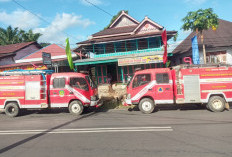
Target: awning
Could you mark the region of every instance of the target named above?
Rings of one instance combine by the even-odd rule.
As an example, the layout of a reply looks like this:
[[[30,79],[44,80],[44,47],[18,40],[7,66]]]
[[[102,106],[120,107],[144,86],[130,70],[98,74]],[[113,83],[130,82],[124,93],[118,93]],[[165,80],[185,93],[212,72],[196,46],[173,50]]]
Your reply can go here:
[[[158,52],[157,51],[155,55],[154,52],[150,52],[144,53],[136,54],[121,56],[114,56],[106,57],[94,58],[82,59],[81,61],[81,59],[74,61],[74,65],[76,66],[83,65],[87,65],[100,64],[107,63],[118,62],[118,60],[128,58],[144,57],[147,56],[154,56],[158,55],[162,56],[163,54],[163,52],[161,51]],[[172,53],[168,53],[168,56],[172,56]]]

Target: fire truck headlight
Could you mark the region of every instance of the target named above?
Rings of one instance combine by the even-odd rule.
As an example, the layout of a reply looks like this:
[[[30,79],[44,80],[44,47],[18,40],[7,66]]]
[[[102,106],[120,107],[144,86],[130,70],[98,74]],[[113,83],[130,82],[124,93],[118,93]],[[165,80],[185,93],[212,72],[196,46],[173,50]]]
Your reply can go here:
[[[91,101],[96,101],[98,99],[97,96],[91,96]]]
[[[127,99],[131,99],[131,94],[127,94]]]

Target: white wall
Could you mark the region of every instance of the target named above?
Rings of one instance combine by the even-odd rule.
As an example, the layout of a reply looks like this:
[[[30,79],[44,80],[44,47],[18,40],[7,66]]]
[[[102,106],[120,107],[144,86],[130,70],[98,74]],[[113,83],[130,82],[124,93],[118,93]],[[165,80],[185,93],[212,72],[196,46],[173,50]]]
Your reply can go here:
[[[232,49],[228,49],[227,52],[227,57],[226,55],[227,59],[226,63],[232,65]]]
[[[204,64],[204,60],[203,51],[199,51],[200,63],[200,64]]]

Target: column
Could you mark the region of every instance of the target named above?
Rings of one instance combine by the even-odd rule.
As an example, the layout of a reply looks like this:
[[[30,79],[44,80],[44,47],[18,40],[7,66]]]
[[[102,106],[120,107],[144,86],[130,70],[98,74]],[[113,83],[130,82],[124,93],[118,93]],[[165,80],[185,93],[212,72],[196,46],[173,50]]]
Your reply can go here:
[[[121,79],[123,83],[125,83],[123,73],[123,67],[121,65]]]

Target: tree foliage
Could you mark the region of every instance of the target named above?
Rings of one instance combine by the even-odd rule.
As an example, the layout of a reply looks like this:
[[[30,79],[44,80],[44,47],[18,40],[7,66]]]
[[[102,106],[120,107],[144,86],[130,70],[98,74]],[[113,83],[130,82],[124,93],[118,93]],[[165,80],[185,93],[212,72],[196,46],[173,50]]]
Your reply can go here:
[[[210,9],[204,9],[206,10],[200,9],[194,12],[189,12],[186,17],[185,16],[182,20],[184,23],[182,27],[183,30],[189,30],[193,31],[200,32],[201,39],[203,50],[204,63],[206,64],[206,54],[205,45],[203,41],[204,41],[203,31],[208,29],[211,28],[215,31],[218,26],[219,22],[218,20],[218,16],[214,13],[212,8],[208,8]]]
[[[39,46],[46,47],[52,43],[41,42],[43,43],[38,43],[41,45]]]
[[[15,28],[11,28],[13,27],[9,26],[5,29],[0,27],[0,45],[6,45],[18,43],[24,42],[37,41],[42,34],[38,33],[33,33],[33,31],[31,29],[27,31],[22,30],[17,27]]]
[[[108,28],[115,20],[116,19],[119,17],[123,10],[119,11],[116,15],[113,16],[110,22],[104,29],[104,30]],[[128,14],[128,10],[124,11],[124,12]]]
[[[202,35],[202,31],[204,30],[208,30],[210,28],[217,28],[218,26],[218,16],[214,13],[212,8],[208,8],[210,9],[204,9],[206,10],[200,9],[198,10],[193,12],[189,12],[186,17],[185,16],[182,20],[184,23],[182,27],[183,30],[187,30],[196,31],[198,30]]]

